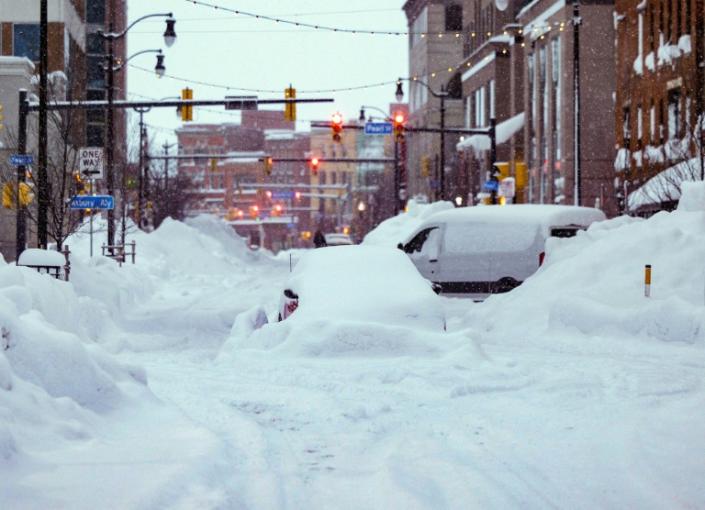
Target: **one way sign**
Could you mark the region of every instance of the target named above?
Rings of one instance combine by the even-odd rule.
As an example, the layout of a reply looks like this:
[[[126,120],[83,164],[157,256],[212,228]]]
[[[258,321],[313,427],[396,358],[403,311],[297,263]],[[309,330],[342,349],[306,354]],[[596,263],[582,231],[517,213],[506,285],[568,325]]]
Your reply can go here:
[[[80,173],[94,179],[103,179],[103,149],[100,147],[85,147],[80,149],[79,156]]]

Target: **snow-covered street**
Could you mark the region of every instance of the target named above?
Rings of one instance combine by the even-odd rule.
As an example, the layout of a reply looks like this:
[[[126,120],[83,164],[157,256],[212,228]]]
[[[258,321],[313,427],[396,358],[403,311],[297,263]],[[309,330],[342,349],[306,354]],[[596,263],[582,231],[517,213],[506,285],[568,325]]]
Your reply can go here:
[[[238,316],[258,305],[275,318],[282,287],[289,277],[289,257],[251,252],[219,222],[203,218],[188,225],[169,221],[153,234],[136,234],[141,256],[137,265],[119,268],[110,260],[77,257],[71,286],[7,265],[0,267],[2,299],[27,311],[17,320],[5,317],[13,338],[2,359],[0,385],[0,402],[12,418],[0,433],[1,507],[6,508],[424,508],[697,508],[705,504],[705,425],[703,273],[688,278],[686,269],[703,256],[703,212],[678,212],[643,221],[618,219],[550,246],[547,265],[517,290],[479,303],[464,299],[441,298],[449,331],[403,337],[404,330],[366,324],[364,341],[334,335],[335,329],[285,328],[289,320],[248,333],[235,324]],[[642,255],[659,268],[652,300],[645,303],[639,280]],[[69,333],[46,333],[53,355],[31,339],[28,327],[46,323]],[[344,349],[296,350],[292,344],[310,341],[306,334],[322,342],[347,342]],[[620,262],[587,278],[585,267],[601,257]],[[246,341],[254,334],[278,339],[270,344]],[[75,253],[84,253],[86,238],[72,240]],[[637,281],[629,281],[632,261]],[[62,299],[65,313],[55,313]],[[85,366],[101,366],[90,374]]]

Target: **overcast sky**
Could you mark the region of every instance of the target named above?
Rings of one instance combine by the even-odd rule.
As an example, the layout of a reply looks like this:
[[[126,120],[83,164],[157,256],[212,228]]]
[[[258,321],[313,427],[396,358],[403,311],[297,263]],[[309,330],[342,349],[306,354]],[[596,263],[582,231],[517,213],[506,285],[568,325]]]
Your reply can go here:
[[[149,13],[173,11],[178,39],[172,48],[165,49],[167,74],[226,86],[281,91],[276,93],[259,93],[259,98],[283,98],[283,89],[291,83],[297,90],[333,89],[389,81],[408,74],[407,36],[348,34],[294,27],[233,14],[194,4],[185,0],[129,0],[129,21]],[[407,30],[401,0],[237,0],[203,0],[231,8],[288,19],[353,29],[390,30]],[[158,79],[153,72],[156,57],[143,54],[130,63],[145,68],[149,73],[130,66],[128,76],[128,99],[157,98],[179,95],[182,88],[188,86],[194,90],[194,98],[218,99],[228,95],[245,95],[253,93],[237,90],[226,90],[169,78]],[[347,118],[357,118],[361,104],[372,105],[386,110],[389,103],[394,101],[394,84],[354,91],[313,94],[300,93],[298,97],[333,97],[335,104],[298,105],[298,120],[327,120],[336,109]],[[134,27],[128,35],[128,55],[144,49],[163,48],[164,21],[146,20]],[[147,113],[146,122],[159,128],[176,128],[182,124],[172,109],[158,109]],[[194,113],[196,122],[238,121],[238,115],[213,106],[207,111],[198,108]],[[158,139],[174,136],[166,129],[158,129]]]

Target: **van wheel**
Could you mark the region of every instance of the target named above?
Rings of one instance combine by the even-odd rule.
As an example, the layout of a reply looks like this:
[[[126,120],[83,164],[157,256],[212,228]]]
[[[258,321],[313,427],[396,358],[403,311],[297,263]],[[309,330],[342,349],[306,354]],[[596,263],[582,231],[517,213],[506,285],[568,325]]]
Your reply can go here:
[[[510,291],[520,285],[520,282],[510,277],[504,277],[499,280],[492,285],[492,293],[505,293]]]
[[[280,312],[278,315],[278,322],[281,322],[282,321],[282,317]]]

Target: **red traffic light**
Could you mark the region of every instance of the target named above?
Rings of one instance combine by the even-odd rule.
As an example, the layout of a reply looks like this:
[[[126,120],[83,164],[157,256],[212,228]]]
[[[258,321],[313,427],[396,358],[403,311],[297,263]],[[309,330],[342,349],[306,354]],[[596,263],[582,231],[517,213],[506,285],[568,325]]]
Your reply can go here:
[[[316,157],[314,157],[310,159],[309,164],[310,168],[314,175],[318,175],[317,174],[319,163],[319,159]]]
[[[395,134],[396,141],[400,141],[404,138],[405,124],[406,118],[403,112],[396,112],[393,117],[393,126]]]
[[[337,112],[332,115],[331,122],[332,136],[334,141],[339,142],[341,139],[341,135],[343,128],[343,119],[342,115],[338,112]]]

